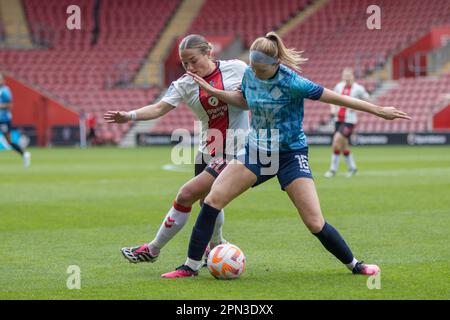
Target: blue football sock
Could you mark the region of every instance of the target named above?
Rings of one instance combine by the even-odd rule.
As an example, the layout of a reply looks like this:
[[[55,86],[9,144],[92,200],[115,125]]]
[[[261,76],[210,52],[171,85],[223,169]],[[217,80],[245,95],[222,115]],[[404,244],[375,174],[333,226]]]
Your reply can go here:
[[[10,143],[11,147],[16,151],[22,155],[24,154],[24,152],[22,148],[18,145],[15,143]]]
[[[353,255],[350,249],[342,237],[336,229],[332,226],[325,222],[323,229],[318,233],[313,234],[318,238],[325,248],[344,264],[350,264],[353,260]]]
[[[192,232],[190,240],[188,253],[188,257],[193,260],[198,261],[202,260],[203,255],[206,248],[211,238],[213,233],[216,220],[220,210],[210,206],[204,203],[200,212],[198,216]]]

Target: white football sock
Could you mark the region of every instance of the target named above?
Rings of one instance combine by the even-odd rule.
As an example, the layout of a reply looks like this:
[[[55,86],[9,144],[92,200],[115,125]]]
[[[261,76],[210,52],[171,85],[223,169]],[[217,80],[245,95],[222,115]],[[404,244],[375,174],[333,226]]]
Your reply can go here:
[[[214,228],[213,234],[210,241],[213,245],[213,246],[217,246],[217,245],[222,243],[224,239],[223,238],[222,233],[222,229],[224,222],[224,210],[222,209],[217,216]]]
[[[347,264],[346,265],[348,269],[352,271],[358,261],[356,258],[353,258],[353,261],[351,263]]]
[[[164,247],[184,226],[188,220],[190,214],[191,208],[182,207],[174,203],[174,205],[169,211],[160,227],[160,228],[154,240],[148,244],[150,250],[160,249]]]
[[[340,156],[341,155],[333,153],[332,155],[331,162],[330,171],[332,171],[336,172],[339,164]]]
[[[356,165],[354,161],[353,157],[351,153],[349,153],[349,154],[345,156],[345,161],[346,159],[347,166],[349,170],[353,170],[356,169]]]
[[[189,258],[186,259],[185,265],[191,268],[192,270],[197,271],[201,269],[203,265],[203,261],[196,261]]]

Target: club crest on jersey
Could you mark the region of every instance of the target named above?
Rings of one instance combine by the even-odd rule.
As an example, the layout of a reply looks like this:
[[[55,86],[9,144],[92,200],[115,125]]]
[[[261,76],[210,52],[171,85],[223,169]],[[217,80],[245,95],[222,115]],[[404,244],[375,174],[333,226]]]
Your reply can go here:
[[[214,80],[212,80],[208,83],[213,87],[215,86],[215,84]]]
[[[218,105],[219,104],[219,100],[216,97],[212,96],[208,98],[208,101],[209,105],[210,105],[214,107]]]

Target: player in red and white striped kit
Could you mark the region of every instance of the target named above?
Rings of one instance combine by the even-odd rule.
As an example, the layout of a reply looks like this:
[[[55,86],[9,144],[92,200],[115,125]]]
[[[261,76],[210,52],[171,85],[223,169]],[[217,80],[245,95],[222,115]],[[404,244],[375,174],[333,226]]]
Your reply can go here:
[[[201,121],[202,126],[199,149],[195,163],[195,177],[180,188],[173,204],[162,223],[154,240],[148,243],[134,247],[126,247],[121,249],[122,253],[127,260],[133,263],[144,262],[154,262],[160,254],[160,250],[181,230],[186,223],[190,214],[192,205],[197,201],[202,199],[208,194],[215,179],[227,164],[227,159],[231,160],[235,154],[241,147],[237,141],[243,145],[249,128],[249,112],[235,106],[229,105],[210,95],[196,83],[190,75],[185,74],[171,84],[166,94],[159,102],[130,112],[120,111],[109,111],[103,116],[108,123],[123,123],[133,120],[149,120],[158,118],[174,109],[183,101],[188,105]],[[241,60],[216,61],[211,58],[212,47],[202,35],[189,35],[182,40],[179,47],[180,58],[185,70],[200,76],[211,85],[222,90],[236,90],[240,88],[243,75],[247,65]],[[210,248],[224,242],[222,235],[222,227],[224,220],[224,214],[222,210],[217,218],[213,235],[211,239]],[[227,146],[233,140],[234,149]]]
[[[348,169],[347,177],[350,177],[357,173],[357,168],[349,147],[349,140],[352,133],[357,122],[357,116],[356,111],[343,107],[339,107],[332,105],[331,108],[331,113],[334,118],[335,124],[335,131],[332,145],[333,151],[330,168],[325,174],[325,177],[334,177],[336,174],[341,154],[344,155]],[[347,95],[355,98],[368,101],[369,99],[369,94],[363,86],[355,82],[352,68],[345,68],[342,73],[342,81],[337,84],[334,89],[335,92],[343,95]]]

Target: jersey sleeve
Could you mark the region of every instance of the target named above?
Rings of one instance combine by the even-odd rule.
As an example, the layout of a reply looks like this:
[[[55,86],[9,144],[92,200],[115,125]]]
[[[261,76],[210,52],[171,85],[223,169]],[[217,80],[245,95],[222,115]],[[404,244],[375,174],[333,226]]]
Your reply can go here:
[[[12,99],[12,95],[11,92],[9,88],[5,86],[1,92],[1,97],[0,101],[3,103],[11,103]]]
[[[292,77],[291,85],[291,89],[294,96],[301,98],[305,98],[313,100],[318,100],[322,96],[324,89],[322,86],[311,81],[296,74],[296,75]]]
[[[242,80],[241,87],[242,94],[244,98],[245,99],[246,99],[246,95],[245,94],[246,88],[248,84],[247,85],[248,77],[249,67],[246,67]]]
[[[359,99],[368,100],[370,97],[369,93],[366,90],[363,86],[360,86],[359,88],[358,97]]]
[[[160,100],[167,103],[175,107],[176,107],[183,101],[183,97],[180,91],[179,85],[178,85],[177,81],[173,81],[175,82],[172,82],[163,98]]]
[[[239,77],[241,78],[241,82],[244,76],[247,69],[247,64],[244,62],[240,60],[236,60],[235,67],[236,72]],[[240,84],[234,88],[234,90],[238,89],[241,87],[241,83]]]
[[[240,60],[236,59],[233,60],[225,61],[226,65],[227,78],[227,82],[225,86],[226,88],[225,90],[235,91],[236,90],[241,90],[241,87],[243,76],[247,67],[246,63]]]
[[[338,85],[337,83],[333,89],[334,92],[337,93],[342,93],[340,92],[339,91],[339,82]]]

